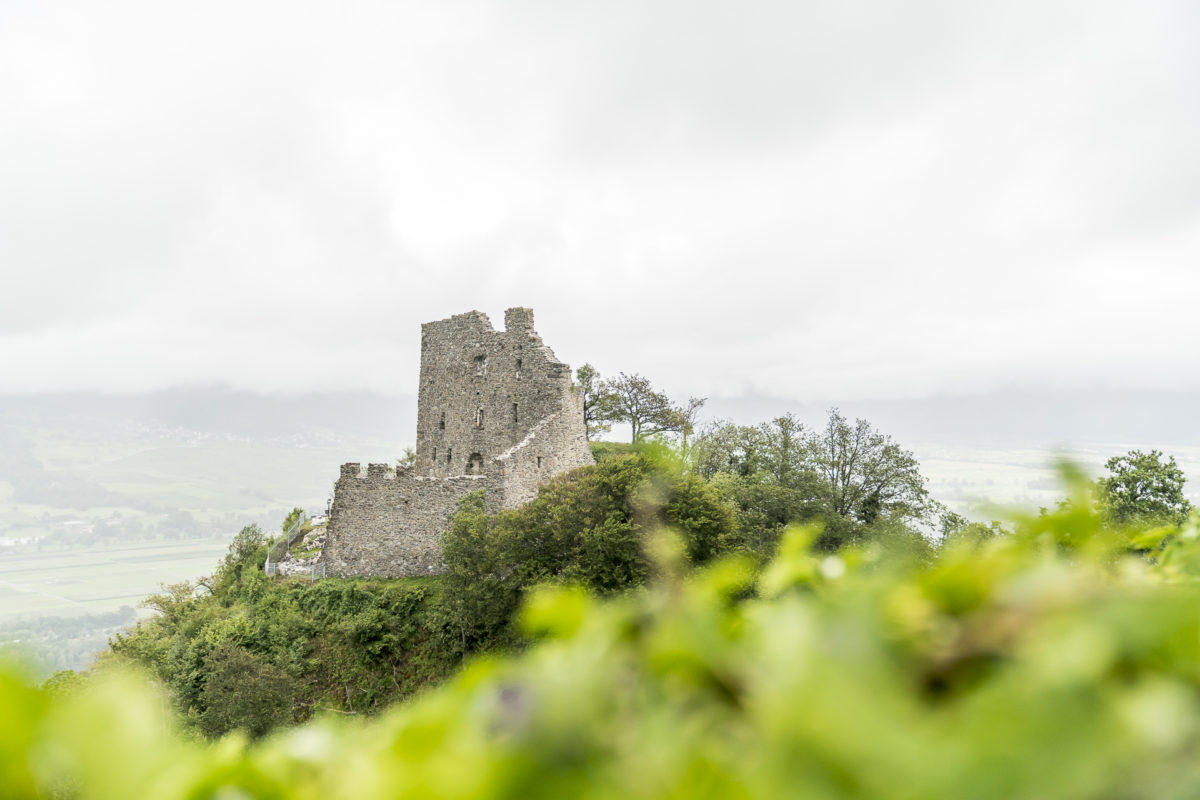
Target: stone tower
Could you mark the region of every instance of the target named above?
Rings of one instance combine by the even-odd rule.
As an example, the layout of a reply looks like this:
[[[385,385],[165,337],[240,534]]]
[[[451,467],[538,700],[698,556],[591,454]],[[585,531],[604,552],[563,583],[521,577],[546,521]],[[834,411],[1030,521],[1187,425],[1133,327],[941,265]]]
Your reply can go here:
[[[495,475],[504,463],[496,459],[524,442],[534,428],[557,416],[579,422],[575,432],[583,437],[582,396],[572,382],[570,368],[559,361],[534,330],[531,309],[515,308],[506,311],[504,331],[495,331],[484,313],[472,312],[423,325],[417,425],[417,474],[442,477],[478,474]],[[564,440],[543,439],[536,444],[543,468],[552,474],[557,463],[565,458],[573,467],[586,450],[586,441],[570,437]]]
[[[324,554],[327,574],[394,576],[428,574],[441,570],[440,537],[461,495],[484,488],[489,509],[517,507],[535,496],[538,486],[554,474],[594,462],[586,441],[581,389],[572,382],[570,367],[559,361],[534,330],[532,310],[514,307],[505,312],[505,330],[496,332],[485,314],[475,311],[422,325],[420,379],[418,401],[416,464],[407,470],[393,471],[383,464],[370,464],[364,476],[359,464],[344,464],[335,488]]]

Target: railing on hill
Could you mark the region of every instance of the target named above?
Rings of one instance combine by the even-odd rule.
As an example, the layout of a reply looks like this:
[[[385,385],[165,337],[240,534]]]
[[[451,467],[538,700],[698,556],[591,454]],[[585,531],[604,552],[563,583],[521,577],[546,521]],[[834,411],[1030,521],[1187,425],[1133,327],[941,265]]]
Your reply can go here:
[[[267,575],[276,575],[278,562],[282,560],[286,554],[290,553],[291,546],[304,535],[303,525],[309,519],[302,513],[283,533],[280,539],[269,548],[266,561],[264,565],[264,570]]]
[[[323,561],[305,566],[292,566],[289,571],[291,576],[303,576],[304,570],[309,573],[310,582],[326,577],[326,565]],[[278,562],[272,562],[268,561],[264,566],[265,571],[268,576],[273,576],[281,574]]]

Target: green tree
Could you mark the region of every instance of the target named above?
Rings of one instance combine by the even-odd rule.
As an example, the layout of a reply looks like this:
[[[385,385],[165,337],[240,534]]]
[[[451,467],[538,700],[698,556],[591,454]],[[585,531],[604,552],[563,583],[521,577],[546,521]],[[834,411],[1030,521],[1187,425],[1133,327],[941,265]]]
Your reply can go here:
[[[667,526],[680,533],[688,560],[697,565],[709,561],[728,540],[735,524],[733,514],[725,499],[705,481],[656,462],[651,453],[612,455],[603,461],[556,476],[541,487],[536,498],[521,508],[486,514],[480,497],[463,500],[443,541],[443,557],[447,567],[447,599],[451,604],[451,627],[459,631],[465,650],[516,640],[509,623],[527,589],[542,582],[578,583],[597,593],[614,593],[645,583],[651,571],[644,545],[645,532]]]
[[[544,581],[564,580],[582,583],[597,591],[607,592],[642,583],[648,573],[634,519],[637,493],[650,477],[650,467],[641,455],[616,456],[555,478],[539,489],[538,496],[523,508],[498,513],[493,524],[494,541],[506,564],[505,570],[522,589]]]
[[[928,494],[915,457],[862,419],[852,425],[834,408],[822,430],[808,430],[792,413],[753,427],[723,422],[709,426],[695,441],[688,456],[695,473],[710,480],[738,508],[738,538],[743,548],[768,555],[785,524],[821,518],[826,529],[821,546],[830,547],[886,534],[894,538],[900,528],[883,522],[906,524],[905,520],[925,520],[938,508]]]
[[[491,644],[507,636],[506,624],[519,602],[519,588],[508,577],[508,570],[502,562],[503,553],[491,531],[490,519],[485,510],[485,492],[481,490],[465,494],[459,501],[449,529],[442,535],[442,557],[447,566],[446,581],[448,589],[445,600],[450,626],[463,653]]]
[[[689,462],[696,473],[708,480],[721,473],[745,476],[754,475],[762,469],[763,445],[761,432],[757,427],[739,425],[725,421],[716,421],[708,425],[694,441],[688,453]]]
[[[604,390],[603,381],[598,371],[588,362],[576,370],[576,377],[583,392],[583,406],[587,439],[607,433],[611,428],[611,411],[609,407],[609,397]]]
[[[888,436],[878,433],[866,420],[858,419],[852,426],[837,409],[830,409],[824,429],[808,436],[809,463],[816,470],[824,507],[830,520],[832,539],[841,539],[854,527],[846,523],[870,524],[884,516],[897,519],[924,518],[933,506],[917,461],[912,452],[902,448]]]
[[[695,441],[689,455],[691,464],[698,474],[708,478],[720,473],[731,473],[789,488],[803,488],[812,492],[816,474],[811,458],[813,450],[809,433],[801,422],[789,413],[757,426],[740,426],[725,422],[719,422],[707,428]]]
[[[998,520],[993,520],[989,523],[973,522],[964,516],[952,511],[943,508],[939,518],[940,541],[943,546],[965,542],[973,542],[978,543],[1009,534]],[[1042,515],[1048,513],[1046,509],[1042,509]]]
[[[672,526],[681,533],[689,561],[694,564],[702,564],[718,556],[734,527],[733,509],[725,502],[718,491],[696,475],[688,474],[673,480],[670,485],[670,500],[662,507],[663,523]]]
[[[287,674],[269,663],[260,656],[230,643],[224,643],[210,653],[204,662],[205,683],[201,695],[202,710],[198,714],[199,728],[210,737],[218,737],[235,729],[243,730],[254,739],[261,736],[277,725],[291,718],[291,689]]]
[[[694,472],[707,479],[734,506],[737,519],[736,530],[728,545],[767,558],[772,552],[786,524],[810,520],[822,514],[819,481],[810,459],[809,431],[792,415],[787,414],[756,426],[740,426],[725,421],[710,425],[696,439],[688,455]]]
[[[87,677],[70,669],[63,669],[55,672],[44,681],[41,688],[52,696],[69,696],[77,693],[87,685]]]
[[[294,507],[285,518],[280,529],[285,534],[304,514],[304,509],[300,507]]]
[[[677,406],[663,393],[655,389],[647,378],[637,374],[629,375],[621,373],[614,379],[603,379],[591,364],[585,364],[577,370],[576,376],[584,395],[584,418],[588,439],[609,432],[615,422],[630,424],[632,442],[636,444],[650,436],[670,433],[679,435],[685,451],[707,398],[690,397],[685,405]]]
[[[631,441],[636,443],[652,435],[682,431],[685,424],[680,411],[665,394],[655,389],[648,379],[638,374],[628,375],[620,373],[618,377],[604,382],[602,391],[606,397],[604,412],[609,422],[621,422],[629,424],[631,429]]]
[[[814,469],[809,459],[808,434],[803,424],[789,413],[758,426],[760,449],[759,463],[762,469],[774,483],[782,487],[811,490],[815,477]]]
[[[171,584],[160,584],[161,592],[149,596],[142,600],[139,606],[157,611],[169,622],[175,622],[188,609],[188,603],[195,595],[197,585],[186,580]]]
[[[267,541],[265,535],[256,523],[242,528],[233,538],[213,578],[213,584],[222,592],[240,588],[245,581],[254,580],[246,575],[247,570],[260,573],[266,557]],[[292,514],[301,510],[296,508]]]
[[[410,468],[415,465],[417,456],[415,449],[411,447],[406,446],[403,450],[402,456],[396,460],[396,468],[401,470]]]
[[[1182,492],[1187,479],[1172,456],[1165,458],[1158,449],[1147,452],[1132,449],[1127,454],[1110,458],[1105,465],[1110,474],[1097,480],[1100,506],[1112,521],[1119,524],[1142,523],[1182,524],[1193,508]]]
[[[678,432],[681,437],[682,450],[686,453],[688,449],[689,437],[694,433],[696,424],[699,419],[699,412],[706,402],[708,398],[700,398],[692,396],[688,398],[687,403],[677,409],[676,415],[679,427]]]

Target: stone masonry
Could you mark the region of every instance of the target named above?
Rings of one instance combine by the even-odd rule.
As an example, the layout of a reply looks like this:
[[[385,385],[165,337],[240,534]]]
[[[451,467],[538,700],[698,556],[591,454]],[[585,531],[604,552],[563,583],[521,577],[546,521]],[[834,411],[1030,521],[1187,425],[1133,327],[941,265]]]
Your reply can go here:
[[[570,367],[559,361],[534,330],[532,310],[514,307],[505,313],[505,330],[496,332],[485,314],[475,311],[422,325],[420,385],[418,399],[416,463],[408,469],[392,470],[385,464],[369,464],[364,474],[358,463],[343,464],[336,484],[323,557],[328,575],[397,577],[437,573],[443,568],[439,540],[460,497],[471,491],[484,488],[488,510],[517,507],[536,495],[537,487],[552,475],[594,462],[586,441],[581,390],[572,380]]]

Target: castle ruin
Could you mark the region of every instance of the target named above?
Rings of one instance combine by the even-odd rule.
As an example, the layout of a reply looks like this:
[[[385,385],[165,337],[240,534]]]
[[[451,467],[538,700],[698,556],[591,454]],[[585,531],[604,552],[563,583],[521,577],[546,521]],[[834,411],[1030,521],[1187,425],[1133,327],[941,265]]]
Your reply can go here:
[[[505,330],[496,332],[485,314],[475,311],[422,325],[420,379],[418,400],[416,462],[410,467],[393,471],[387,464],[369,464],[364,474],[359,463],[343,464],[335,488],[322,560],[329,576],[412,576],[442,571],[440,540],[459,499],[468,492],[485,489],[485,506],[491,511],[518,506],[535,497],[538,486],[555,474],[594,462],[585,434],[582,391],[572,380],[570,367],[559,361],[534,330],[532,310],[514,307],[505,312]]]

